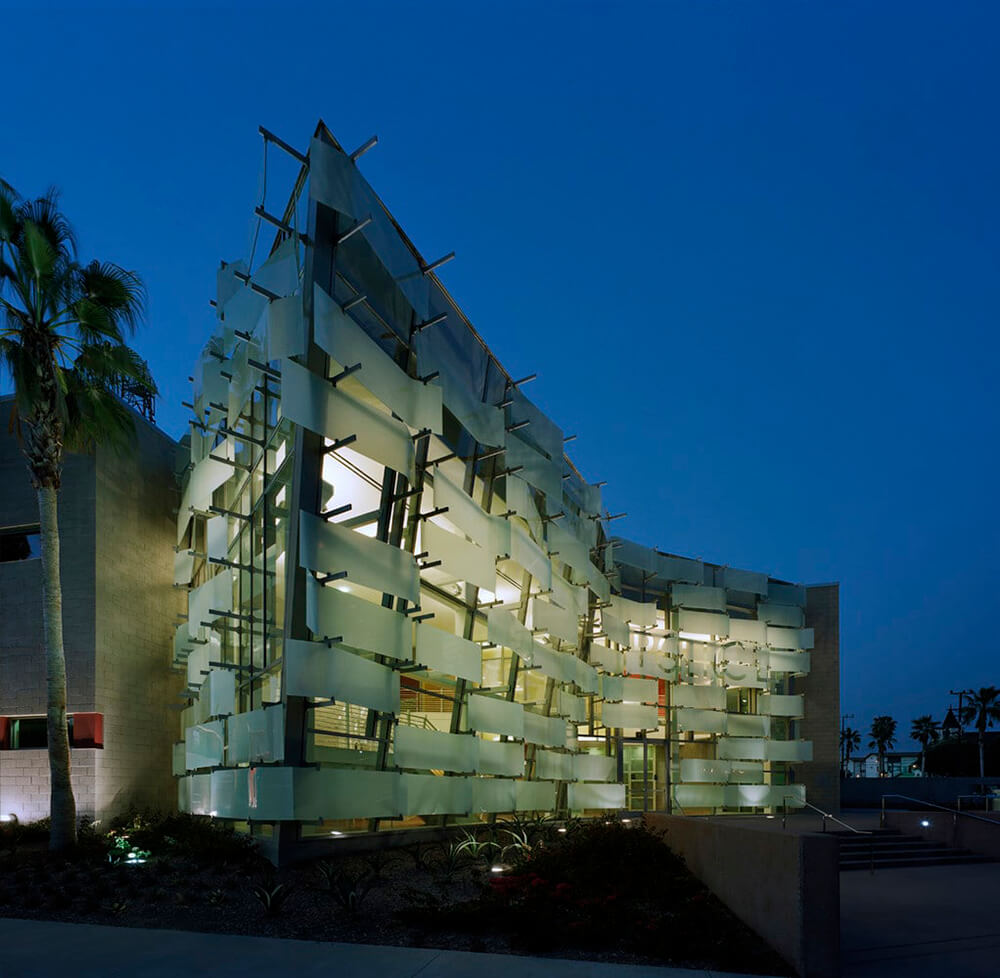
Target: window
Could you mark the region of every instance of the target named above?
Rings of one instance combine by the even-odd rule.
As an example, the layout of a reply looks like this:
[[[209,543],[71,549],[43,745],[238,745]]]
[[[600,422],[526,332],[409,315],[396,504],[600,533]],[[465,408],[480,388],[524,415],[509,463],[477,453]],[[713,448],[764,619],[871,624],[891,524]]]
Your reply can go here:
[[[0,717],[0,750],[42,750],[47,748],[47,720],[45,716],[31,717]],[[68,731],[71,748],[103,748],[103,715],[96,713],[78,713],[68,716]]]
[[[0,563],[21,561],[40,558],[40,531],[38,525],[23,527],[12,527],[0,529]]]

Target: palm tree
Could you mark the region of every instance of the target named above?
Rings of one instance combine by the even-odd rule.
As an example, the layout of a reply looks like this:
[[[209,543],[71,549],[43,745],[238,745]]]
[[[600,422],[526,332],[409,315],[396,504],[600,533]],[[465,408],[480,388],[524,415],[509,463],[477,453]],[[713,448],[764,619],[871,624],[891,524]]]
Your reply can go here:
[[[840,733],[840,741],[842,764],[842,777],[846,775],[848,761],[852,752],[859,748],[861,741],[861,736],[860,732],[850,727],[844,727]]]
[[[967,704],[963,706],[961,719],[963,723],[971,723],[975,725],[978,734],[980,779],[985,777],[984,753],[985,731],[996,721],[1000,721],[1000,688],[989,686],[967,694]]]
[[[929,745],[939,740],[940,724],[929,715],[923,715],[914,719],[912,723],[910,737],[921,745],[921,775],[926,774],[926,751]]]
[[[877,749],[879,761],[879,777],[885,777],[885,766],[884,761],[886,752],[895,745],[895,739],[897,722],[889,716],[884,715],[875,717],[872,722],[869,733],[871,738],[868,745]]]
[[[47,724],[50,777],[50,849],[59,850],[76,843],[75,803],[71,787],[57,505],[65,449],[90,450],[99,442],[122,448],[134,433],[133,416],[115,393],[126,386],[152,396],[156,392],[146,364],[123,341],[139,322],[144,304],[144,286],[136,274],[111,263],[78,264],[73,230],[60,211],[54,190],[35,200],[21,199],[8,184],[0,180],[0,364],[13,379],[15,398],[10,422],[20,439],[39,507],[43,605],[43,629],[47,682]]]

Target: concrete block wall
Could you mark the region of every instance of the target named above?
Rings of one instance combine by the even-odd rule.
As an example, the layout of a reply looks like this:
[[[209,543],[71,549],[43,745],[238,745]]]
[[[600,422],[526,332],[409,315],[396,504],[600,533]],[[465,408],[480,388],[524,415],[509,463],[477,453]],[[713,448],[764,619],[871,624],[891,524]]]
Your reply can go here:
[[[48,817],[50,805],[50,783],[47,751],[43,750],[0,751],[0,814],[14,813],[22,823]],[[93,818],[95,809],[96,773],[101,751],[96,749],[72,749],[71,754],[71,778],[78,814]]]
[[[840,810],[840,756],[839,739],[840,693],[839,583],[808,587],[804,623],[815,630],[815,646],[811,658],[811,671],[809,675],[795,680],[795,691],[805,695],[805,717],[800,722],[800,737],[813,742],[813,762],[797,766],[797,779],[806,785],[806,800],[827,812],[836,813]]]
[[[174,511],[179,502],[174,483],[175,443],[156,428],[137,418],[137,443],[134,453],[121,454],[99,448],[96,476],[96,640],[95,697],[98,711],[104,714],[104,747],[97,759],[97,815],[104,820],[131,807],[173,810],[176,806],[176,785],[171,773],[171,749],[177,736],[178,712],[169,708],[180,703],[177,695],[185,684],[182,674],[171,670],[173,631],[177,614],[184,609],[181,592],[173,586],[173,547],[177,538]]]

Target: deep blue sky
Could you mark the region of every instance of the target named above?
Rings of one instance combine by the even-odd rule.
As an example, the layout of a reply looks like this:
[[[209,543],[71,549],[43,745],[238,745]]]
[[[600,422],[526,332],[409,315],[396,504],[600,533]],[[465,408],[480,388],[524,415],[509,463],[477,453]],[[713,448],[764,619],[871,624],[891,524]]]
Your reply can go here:
[[[841,581],[843,706],[865,730],[875,712],[890,712],[905,730],[920,712],[943,716],[949,687],[1000,684],[996,646],[998,418],[996,398],[999,227],[996,41],[1000,8],[990,3],[877,3],[445,4],[291,4],[198,11],[137,6],[106,12],[0,6],[6,86],[0,133],[0,173],[27,195],[57,183],[87,256],[100,256],[139,270],[150,288],[148,324],[136,341],[160,383],[159,420],[172,435],[183,433],[188,373],[212,323],[209,305],[218,260],[245,257],[259,187],[262,123],[304,150],[319,116],[349,149],[375,132],[382,142],[361,162],[363,171],[427,258],[457,250],[441,277],[513,375],[540,374],[525,391],[577,438],[571,452],[586,478],[607,480],[606,505],[630,515],[615,528],[664,549],[806,582]]]

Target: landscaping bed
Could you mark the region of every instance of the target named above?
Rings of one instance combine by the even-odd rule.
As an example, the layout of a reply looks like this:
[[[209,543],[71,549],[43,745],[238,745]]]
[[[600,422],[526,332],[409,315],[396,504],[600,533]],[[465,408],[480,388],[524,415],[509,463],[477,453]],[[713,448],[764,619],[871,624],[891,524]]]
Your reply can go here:
[[[249,840],[206,818],[133,816],[115,823],[107,834],[84,829],[78,849],[67,855],[49,854],[45,826],[0,826],[0,916],[317,940],[430,947],[788,975],[788,965],[693,877],[657,834],[642,825],[614,820],[498,820],[495,825],[464,828],[451,840],[328,858],[276,869],[261,856]]]

